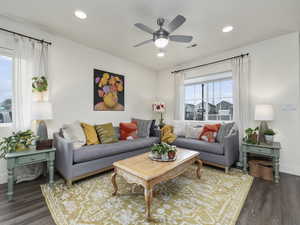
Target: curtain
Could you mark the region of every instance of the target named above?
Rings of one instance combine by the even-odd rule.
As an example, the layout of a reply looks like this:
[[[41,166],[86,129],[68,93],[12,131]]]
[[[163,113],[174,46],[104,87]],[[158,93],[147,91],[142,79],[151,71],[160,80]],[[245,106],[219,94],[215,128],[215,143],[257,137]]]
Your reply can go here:
[[[13,105],[13,122],[14,130],[17,131],[31,129],[31,111],[33,98],[32,91],[32,76],[47,76],[48,64],[48,50],[47,45],[31,40],[27,38],[23,38],[18,36],[14,36],[13,44],[14,52],[14,75],[13,82],[14,86]],[[16,168],[15,171],[16,182],[18,183],[23,181],[32,180],[38,177],[42,174],[42,164],[37,165],[30,165],[23,168]]]
[[[243,57],[234,58],[231,62],[232,67],[233,87],[233,105],[234,103],[233,119],[237,125],[239,130],[240,143],[244,135],[244,131],[249,125],[249,83],[250,63],[250,59],[247,55]],[[239,162],[242,163],[242,154],[240,154],[240,158]]]
[[[181,72],[182,73],[177,73],[174,75],[175,91],[175,105],[174,116],[174,120],[184,120],[184,84],[185,74]]]

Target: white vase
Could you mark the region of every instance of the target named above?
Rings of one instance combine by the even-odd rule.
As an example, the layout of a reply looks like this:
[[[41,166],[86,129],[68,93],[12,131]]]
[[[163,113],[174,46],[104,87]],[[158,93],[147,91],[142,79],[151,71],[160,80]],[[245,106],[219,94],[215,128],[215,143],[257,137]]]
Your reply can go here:
[[[168,161],[169,160],[168,153],[163,154],[161,155],[161,159],[164,161]]]
[[[274,137],[273,135],[265,135],[265,137],[266,143],[270,144],[273,143]]]

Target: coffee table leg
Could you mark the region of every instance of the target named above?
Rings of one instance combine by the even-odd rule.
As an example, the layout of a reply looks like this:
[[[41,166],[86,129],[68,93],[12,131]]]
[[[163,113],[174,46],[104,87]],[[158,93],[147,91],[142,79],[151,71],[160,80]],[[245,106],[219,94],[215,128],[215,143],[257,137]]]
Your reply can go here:
[[[148,188],[150,187],[146,188],[145,187],[144,192],[146,204],[146,216],[149,221],[151,218],[151,212],[150,214],[151,205],[153,197],[153,192],[152,188]]]
[[[114,188],[114,192],[111,194],[114,196],[117,194],[118,188],[116,181],[116,177],[117,173],[115,172],[114,172],[111,179],[112,181],[113,186]]]
[[[201,170],[203,166],[203,164],[201,160],[197,159],[196,158],[196,162],[198,165],[196,173],[197,171],[197,176],[200,180],[201,176]]]

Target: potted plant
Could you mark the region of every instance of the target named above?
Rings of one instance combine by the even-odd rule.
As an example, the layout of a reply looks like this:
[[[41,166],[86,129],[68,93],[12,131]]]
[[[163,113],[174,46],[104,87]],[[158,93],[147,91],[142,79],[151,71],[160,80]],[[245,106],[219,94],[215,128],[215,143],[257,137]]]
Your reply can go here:
[[[157,144],[155,144],[151,147],[151,151],[153,158],[158,159],[162,158],[161,157],[161,154],[160,154],[162,146],[161,148],[161,145]]]
[[[254,128],[256,129],[248,128],[245,130],[246,136],[243,140],[247,143],[252,144],[256,144],[257,142],[258,135],[257,133],[259,128],[258,127]]]
[[[267,143],[269,144],[273,142],[275,133],[272,129],[268,129],[264,131],[264,135],[266,142]]]
[[[176,154],[176,146],[171,146],[171,147],[168,151],[168,158],[171,159],[171,160],[175,158]]]
[[[18,151],[30,150],[33,145],[33,143],[36,139],[37,138],[30,129],[25,131],[13,132],[13,134],[11,136],[3,138],[0,142],[0,158],[4,158],[7,153]]]
[[[48,85],[47,78],[43,76],[39,76],[41,77],[33,77],[32,80],[32,85],[33,91],[39,92],[43,92],[47,91],[48,87]]]

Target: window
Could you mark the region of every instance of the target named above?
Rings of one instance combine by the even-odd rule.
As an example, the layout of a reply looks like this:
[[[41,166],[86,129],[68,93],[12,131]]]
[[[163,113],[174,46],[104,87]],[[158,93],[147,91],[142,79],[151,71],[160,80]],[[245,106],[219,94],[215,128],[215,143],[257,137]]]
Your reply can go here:
[[[13,58],[7,54],[4,54],[0,52],[0,126],[4,124],[8,124],[12,122],[12,98],[13,88],[12,84],[13,72]]]
[[[211,120],[232,120],[233,116],[233,94],[232,92],[233,88],[232,75],[231,70],[230,72],[226,72],[209,75],[185,80],[185,120],[198,120],[202,121]]]

